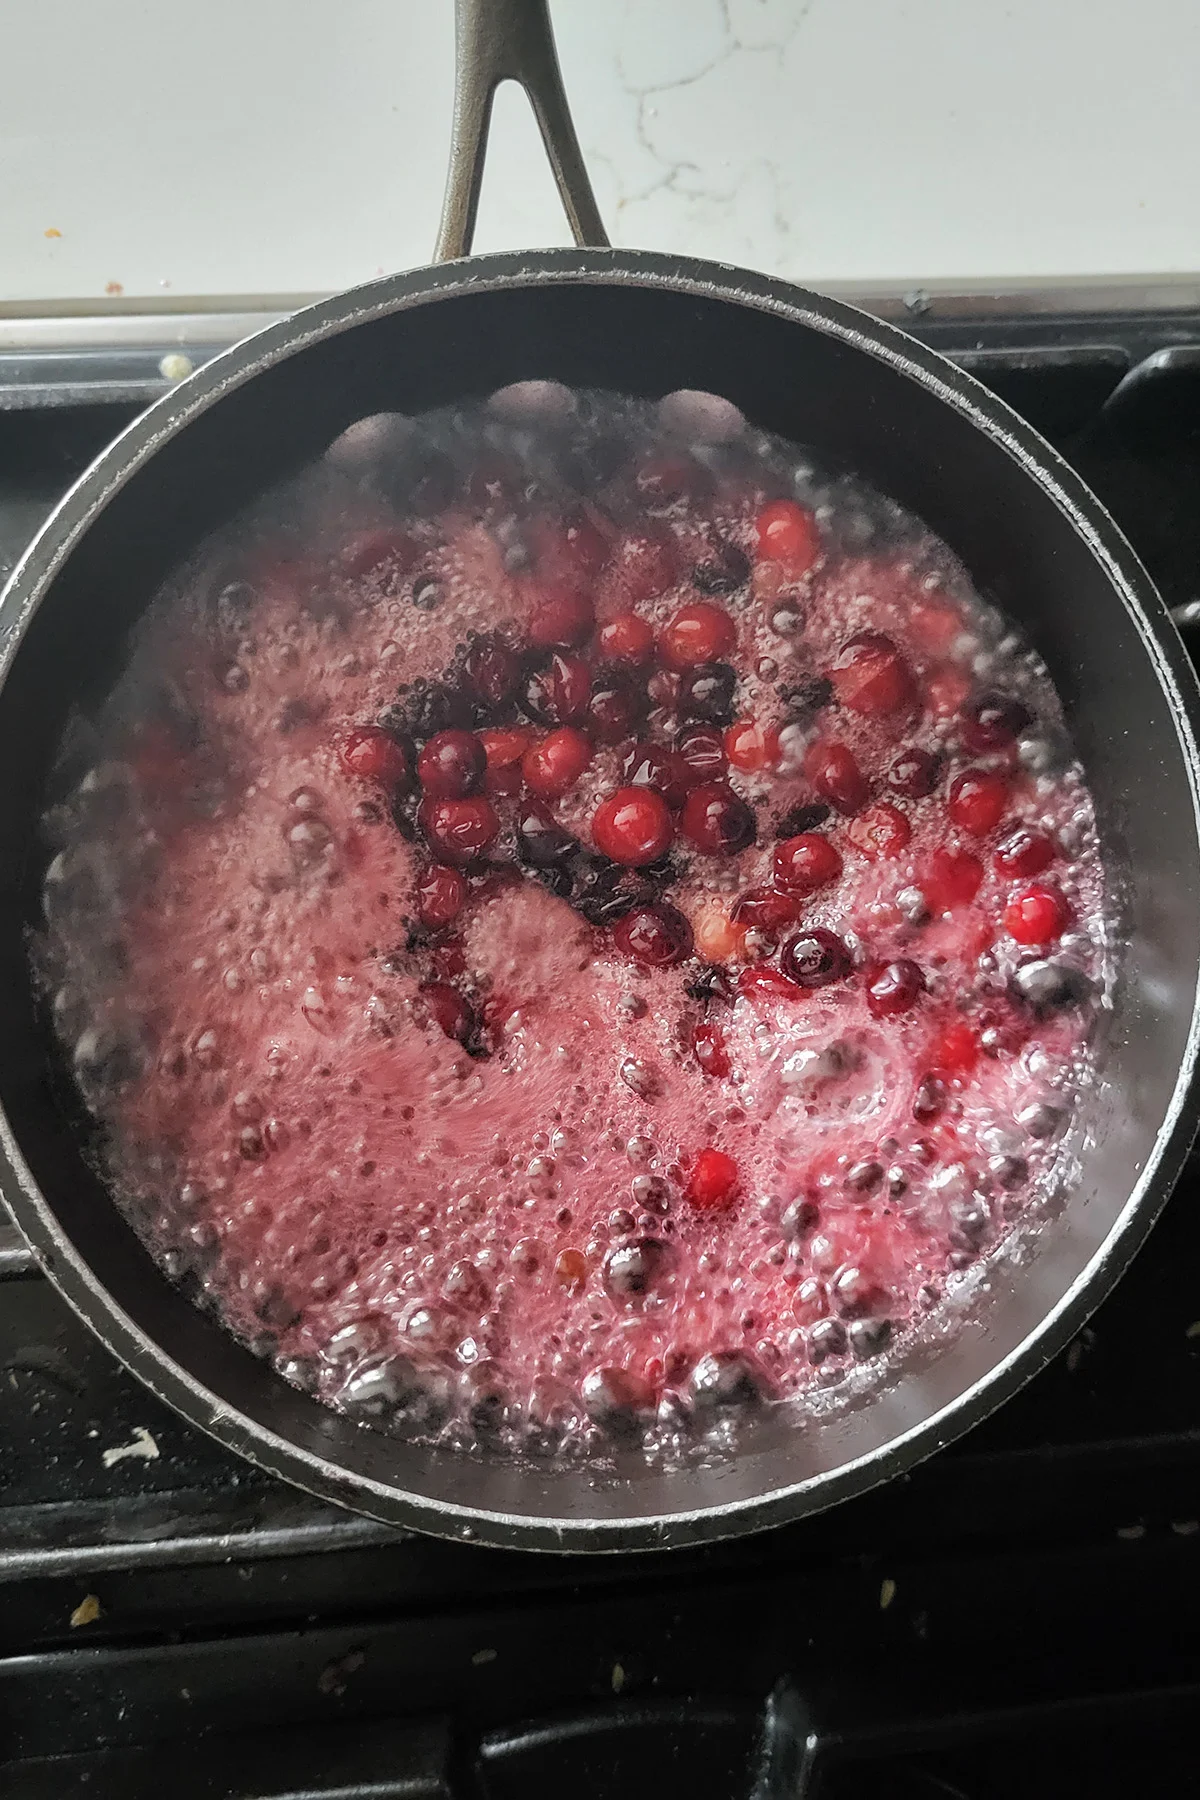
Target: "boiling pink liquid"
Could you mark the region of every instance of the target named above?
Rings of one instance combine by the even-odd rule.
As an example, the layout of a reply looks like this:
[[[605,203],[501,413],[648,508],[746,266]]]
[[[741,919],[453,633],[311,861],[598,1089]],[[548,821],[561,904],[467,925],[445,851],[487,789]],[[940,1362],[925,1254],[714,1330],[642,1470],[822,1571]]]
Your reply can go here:
[[[340,749],[349,728],[387,715],[401,684],[443,678],[472,630],[519,636],[552,575],[555,501],[516,504],[474,485],[429,519],[408,519],[339,474],[320,474],[298,493],[306,515],[298,549],[252,523],[202,557],[153,612],[99,729],[98,765],[51,822],[64,846],[48,881],[48,967],[86,1097],[106,1132],[105,1166],[132,1219],[171,1269],[195,1268],[227,1324],[325,1397],[387,1427],[466,1440],[550,1428],[568,1446],[613,1428],[677,1431],[691,1404],[714,1404],[713,1352],[736,1352],[714,1397],[796,1396],[874,1358],[882,1378],[914,1322],[936,1307],[948,1271],[970,1266],[1046,1196],[1063,1169],[1057,1132],[1083,1079],[1095,1002],[1036,1011],[1013,995],[1010,976],[1034,957],[1065,954],[1098,992],[1104,980],[1103,881],[1082,772],[1045,747],[1061,738],[1061,713],[1045,672],[973,595],[944,549],[895,518],[865,551],[849,541],[860,496],[843,487],[826,500],[818,566],[795,580],[760,556],[749,581],[713,600],[735,623],[736,717],[783,732],[766,768],[728,776],[757,814],[758,842],[729,858],[674,846],[680,872],[662,896],[688,916],[707,958],[646,970],[512,860],[514,799],[496,798],[503,830],[449,931],[414,934],[415,888],[430,852],[400,834],[378,789],[346,772]],[[649,501],[627,476],[663,437],[650,411],[600,404],[632,434],[631,460],[595,496],[606,561],[586,582],[600,624],[631,606],[658,630],[696,594],[689,575],[717,538],[756,559],[755,515],[782,487],[785,448],[765,441],[735,459],[710,448],[711,492]],[[820,828],[843,855],[843,877],[801,903],[801,920],[842,936],[859,968],[848,978],[800,995],[738,990],[747,967],[778,968],[781,933],[728,934],[736,897],[771,880],[778,817],[814,797],[804,758],[816,738],[847,744],[876,791],[907,816],[911,843],[872,861],[836,809]],[[854,632],[886,633],[913,674],[919,703],[875,718],[834,702],[796,724],[780,691],[824,674]],[[1054,838],[1051,880],[1070,903],[1068,939],[1045,952],[1015,943],[1001,921],[1016,883],[995,869],[995,844],[1023,822]],[[963,708],[982,687],[1019,695],[1033,715],[1024,752],[963,750]],[[964,766],[1001,770],[1009,787],[1001,826],[975,837],[949,820],[947,785]],[[597,804],[621,782],[624,745],[601,745],[579,782],[549,810],[586,845]],[[679,581],[644,596],[621,547],[649,510],[679,541]],[[902,956],[920,964],[926,992],[898,1018],[872,1017],[861,967]],[[969,849],[986,871],[970,903],[921,911],[935,849]],[[420,990],[434,979],[458,989],[481,1026],[474,1056],[430,1019]],[[689,1177],[707,1146],[734,1159],[738,1184],[730,1203],[706,1212],[688,1200]],[[455,423],[460,464],[534,453],[483,415]],[[887,791],[885,769],[905,745],[943,758],[934,792],[914,801]],[[369,565],[364,536],[399,525],[410,540],[400,556]],[[698,1024],[718,1033],[729,1072],[706,1075],[693,1049]],[[670,742],[677,724],[665,712],[639,735]],[[716,962],[721,991],[698,998],[697,979]]]

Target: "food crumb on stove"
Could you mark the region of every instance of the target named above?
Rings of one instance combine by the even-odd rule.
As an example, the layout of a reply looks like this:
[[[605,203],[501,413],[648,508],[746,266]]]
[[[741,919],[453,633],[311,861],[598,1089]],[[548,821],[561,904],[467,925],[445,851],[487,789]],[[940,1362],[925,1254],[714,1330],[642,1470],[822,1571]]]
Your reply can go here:
[[[1194,1340],[1200,1337],[1200,1320],[1192,1322],[1186,1329],[1185,1335],[1188,1340]]]
[[[133,1458],[148,1461],[157,1460],[161,1455],[156,1441],[150,1431],[140,1426],[135,1426],[131,1443],[107,1448],[102,1453],[102,1458],[105,1468],[111,1468],[119,1462],[128,1458]]]
[[[71,1613],[69,1621],[71,1628],[79,1628],[96,1622],[102,1615],[102,1607],[96,1594],[88,1594]]]
[[[614,1694],[620,1694],[625,1684],[625,1671],[622,1665],[618,1662],[613,1665],[611,1676],[611,1686]]]
[[[879,1606],[881,1611],[886,1610],[890,1607],[894,1599],[896,1591],[896,1582],[891,1578],[884,1578],[881,1583],[879,1599]]]
[[[1124,1527],[1117,1528],[1116,1534],[1118,1538],[1128,1541],[1136,1541],[1146,1536],[1146,1528],[1144,1524],[1135,1524]]]
[[[476,1651],[472,1656],[472,1663],[476,1666],[483,1666],[496,1660],[498,1653],[494,1648],[487,1648]]]
[[[1200,1520],[1191,1519],[1187,1520],[1172,1521],[1170,1527],[1173,1534],[1185,1537],[1194,1535],[1200,1531]]]

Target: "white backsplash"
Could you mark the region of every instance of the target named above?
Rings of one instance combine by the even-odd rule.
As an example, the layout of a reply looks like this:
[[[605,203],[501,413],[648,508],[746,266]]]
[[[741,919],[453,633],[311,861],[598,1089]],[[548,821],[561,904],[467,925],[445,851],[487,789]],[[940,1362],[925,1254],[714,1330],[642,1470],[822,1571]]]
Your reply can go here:
[[[553,0],[561,58],[585,153],[612,240],[748,264],[822,286],[1024,283],[1200,270],[1200,7],[1192,0],[561,0]],[[2,13],[4,99],[0,111],[0,312],[26,316],[113,306],[280,305],[429,260],[439,210],[451,111],[452,0],[207,0],[203,9],[174,0],[9,0]],[[483,249],[561,243],[566,233],[523,97],[501,92],[477,246]]]

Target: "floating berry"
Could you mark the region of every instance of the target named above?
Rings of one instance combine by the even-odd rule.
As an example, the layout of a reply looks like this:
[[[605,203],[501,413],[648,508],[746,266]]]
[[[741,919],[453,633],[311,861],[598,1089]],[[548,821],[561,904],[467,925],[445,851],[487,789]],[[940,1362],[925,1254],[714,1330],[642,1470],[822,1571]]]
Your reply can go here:
[[[725,731],[724,746],[728,760],[738,769],[749,772],[775,766],[779,756],[779,732],[774,726],[763,726],[753,720],[737,721]]]
[[[593,753],[590,741],[582,732],[572,727],[562,727],[533,745],[525,752],[521,766],[525,782],[532,792],[543,798],[559,798],[571,788],[591,763]]]
[[[737,683],[737,673],[727,662],[700,663],[678,677],[675,703],[683,719],[704,721],[723,726],[730,722]]]
[[[459,798],[474,792],[486,768],[486,753],[478,737],[465,730],[452,729],[437,733],[426,742],[418,757],[417,774],[422,787],[427,794],[439,798]]]
[[[357,727],[347,733],[340,746],[340,754],[344,768],[353,776],[374,781],[384,787],[397,787],[404,782],[408,774],[408,759],[403,745],[384,728],[376,726]]]
[[[654,787],[629,784],[601,803],[592,819],[592,838],[598,850],[613,861],[629,867],[639,867],[656,862],[669,849],[674,833],[670,812],[665,799]]]
[[[906,747],[894,758],[887,772],[887,783],[896,792],[913,799],[925,798],[932,793],[936,785],[940,764],[937,756],[915,747]]]
[[[1056,847],[1052,839],[1044,833],[1025,825],[1018,825],[997,846],[995,856],[996,867],[1001,874],[1009,878],[1027,879],[1041,874],[1055,857]]]
[[[530,522],[527,533],[539,574],[546,579],[577,589],[584,588],[598,576],[610,558],[610,541],[585,511],[579,509],[559,520],[541,517]]]
[[[650,661],[654,646],[654,632],[650,624],[633,612],[623,612],[601,626],[598,637],[600,651],[606,658],[638,666]]]
[[[528,630],[531,643],[540,648],[572,649],[585,642],[591,634],[595,621],[593,604],[590,597],[574,588],[566,587],[541,592],[533,608]]]
[[[974,1067],[979,1057],[979,1044],[975,1033],[964,1019],[955,1019],[942,1028],[935,1041],[934,1048],[934,1063],[938,1069],[948,1074],[968,1074]]]
[[[824,741],[811,746],[805,757],[805,773],[818,793],[846,816],[855,813],[865,804],[870,792],[869,785],[851,751],[843,743]]]
[[[913,605],[908,618],[908,626],[914,641],[931,654],[945,655],[963,631],[963,620],[958,611],[944,603],[920,601]]]
[[[461,1043],[467,1042],[475,1028],[476,1023],[473,1011],[465,999],[449,984],[441,982],[426,983],[418,989],[415,1008],[420,1022],[436,1024],[446,1036]]]
[[[851,820],[846,829],[847,838],[861,854],[871,861],[898,857],[911,841],[911,828],[907,817],[897,808],[883,801],[868,807]]]
[[[971,702],[965,709],[961,736],[969,749],[977,753],[1000,750],[1012,744],[1023,730],[1031,723],[1032,716],[1025,705],[1012,697],[989,691]]]
[[[581,657],[555,652],[548,665],[532,674],[526,683],[522,704],[528,714],[542,724],[559,725],[580,721],[585,714],[591,692],[592,680],[589,666]]]
[[[724,783],[709,783],[691,790],[684,803],[681,819],[681,831],[699,851],[714,855],[733,855],[746,848],[755,838],[755,818],[751,808]]]
[[[949,718],[957,714],[966,700],[971,688],[970,677],[966,671],[955,665],[945,665],[931,673],[925,682],[925,698],[928,708],[936,717]]]
[[[443,865],[433,864],[424,871],[417,884],[418,915],[421,923],[432,929],[442,929],[451,923],[461,911],[467,899],[468,889],[466,880],[458,870]]]
[[[535,733],[530,727],[511,727],[509,728],[484,729],[478,735],[485,757],[488,771],[510,766],[519,762],[527,750],[535,740]]]
[[[782,563],[791,575],[798,577],[812,567],[820,552],[820,540],[816,521],[812,512],[790,500],[782,499],[767,504],[760,510],[755,523],[757,551],[759,560]]]
[[[829,839],[816,832],[804,832],[778,843],[774,855],[774,877],[778,886],[795,895],[808,895],[839,878],[843,868],[841,855]]]
[[[1047,884],[1035,883],[1013,896],[1004,910],[1003,923],[1008,933],[1022,945],[1044,946],[1060,935],[1070,918],[1070,910],[1060,891]]]
[[[718,1025],[710,1021],[702,1021],[694,1027],[692,1035],[692,1050],[698,1064],[704,1074],[715,1079],[724,1079],[730,1074],[730,1065],[723,1032]]]
[[[769,887],[757,887],[747,891],[735,903],[731,916],[735,922],[770,933],[777,932],[795,923],[800,911],[798,899]]]
[[[986,836],[997,827],[1003,816],[1008,800],[1008,783],[1000,774],[970,767],[957,776],[951,784],[947,801],[947,810],[955,823],[974,836]]]
[[[764,965],[753,965],[740,971],[738,978],[738,992],[751,1000],[758,998],[796,1000],[805,998],[806,988],[777,970]]]
[[[884,963],[878,963],[869,968],[866,974],[865,991],[868,1008],[873,1017],[880,1018],[896,1016],[911,1009],[925,989],[925,980],[921,968],[912,959],[902,958]]]
[[[661,793],[672,808],[681,807],[691,784],[688,770],[676,754],[652,743],[637,743],[625,756],[622,767],[622,776],[625,786],[650,787]]]
[[[638,531],[627,533],[617,546],[612,573],[626,600],[631,603],[645,602],[658,598],[677,585],[680,572],[680,555],[678,541],[666,525],[658,529],[648,526]],[[650,645],[635,660],[646,660],[653,640],[650,633]],[[621,653],[605,646],[606,654]]]
[[[613,930],[613,939],[619,950],[645,966],[655,968],[665,968],[683,961],[693,952],[693,934],[687,918],[673,906],[663,905],[635,908],[618,921]]]
[[[517,818],[517,846],[520,859],[536,868],[548,868],[561,863],[578,847],[577,840],[560,825],[537,800],[526,800],[519,810]]]
[[[691,578],[694,585],[706,594],[723,594],[732,593],[749,579],[751,566],[748,558],[740,548],[729,541],[714,538],[707,547],[702,557],[693,568]]]
[[[629,736],[644,718],[648,709],[648,697],[645,690],[627,670],[611,668],[596,674],[586,708],[585,721],[600,743],[616,743]]]
[[[467,647],[463,665],[466,679],[481,701],[494,710],[499,710],[514,700],[520,686],[522,670],[520,658],[514,649],[495,633],[474,638]]]
[[[974,899],[983,879],[983,866],[979,859],[968,851],[939,847],[932,852],[921,884],[931,911],[939,914],[970,903]]]
[[[820,988],[845,977],[852,967],[850,953],[842,939],[829,930],[811,926],[797,934],[784,945],[780,958],[780,964],[784,975],[804,989]]]
[[[469,863],[491,844],[500,828],[497,816],[489,801],[481,797],[441,799],[430,797],[422,802],[417,816],[420,828],[431,850],[442,861],[458,867]]]
[[[699,725],[686,728],[677,738],[676,753],[686,773],[685,778],[691,786],[722,780],[727,772],[728,765],[723,735],[717,727]]]
[[[692,1206],[701,1211],[715,1211],[724,1210],[733,1204],[739,1190],[740,1178],[737,1163],[726,1153],[711,1147],[701,1151],[697,1156],[685,1189],[685,1197]]]
[[[744,924],[734,922],[724,904],[716,900],[710,900],[697,914],[695,926],[695,944],[698,953],[713,965],[743,957],[748,929]]]
[[[679,608],[660,635],[659,648],[662,660],[670,667],[679,671],[693,668],[697,665],[721,661],[732,651],[736,643],[736,628],[733,620],[723,608],[707,602],[698,602]]]
[[[914,687],[910,670],[894,641],[882,633],[864,630],[846,642],[829,672],[839,703],[866,716],[888,715],[910,706],[914,698]]]

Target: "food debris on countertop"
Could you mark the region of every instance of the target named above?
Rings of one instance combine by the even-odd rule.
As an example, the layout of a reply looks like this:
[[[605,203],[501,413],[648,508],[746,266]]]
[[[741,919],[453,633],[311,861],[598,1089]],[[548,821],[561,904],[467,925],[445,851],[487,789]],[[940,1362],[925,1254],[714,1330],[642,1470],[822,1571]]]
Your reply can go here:
[[[72,1628],[78,1628],[96,1622],[102,1615],[102,1610],[98,1597],[94,1594],[88,1594],[71,1613],[69,1623]]]
[[[133,1439],[130,1443],[105,1449],[102,1454],[104,1466],[110,1469],[125,1458],[138,1458],[146,1461],[157,1460],[161,1454],[155,1439],[146,1428],[136,1425],[133,1429]]]

